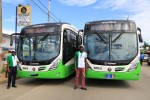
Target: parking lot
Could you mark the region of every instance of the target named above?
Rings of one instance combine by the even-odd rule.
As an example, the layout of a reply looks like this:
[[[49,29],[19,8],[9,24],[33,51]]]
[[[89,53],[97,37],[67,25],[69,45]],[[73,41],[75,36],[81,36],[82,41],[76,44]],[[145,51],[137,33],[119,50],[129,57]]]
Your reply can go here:
[[[86,81],[86,85],[88,90],[81,90],[80,88],[76,90],[73,89],[74,83],[74,77],[73,75],[68,78],[61,80],[52,80],[30,79],[18,79],[17,82],[17,88],[14,88],[6,89],[7,83],[0,85],[0,100],[149,100],[150,98],[150,94],[149,96],[150,90],[150,85],[149,87],[150,79],[150,66],[148,66],[146,62],[144,62],[142,67],[141,74],[141,79],[137,81],[121,81],[107,80],[103,80],[87,79]]]

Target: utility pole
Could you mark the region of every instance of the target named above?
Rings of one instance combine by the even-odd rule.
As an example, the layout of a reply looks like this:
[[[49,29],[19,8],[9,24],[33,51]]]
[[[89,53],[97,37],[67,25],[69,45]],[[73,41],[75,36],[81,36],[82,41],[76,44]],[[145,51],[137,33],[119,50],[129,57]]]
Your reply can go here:
[[[17,18],[18,12],[17,14],[18,10],[18,6],[20,5],[16,6],[16,13],[15,26],[15,33],[17,33]],[[17,50],[17,36],[15,36],[15,50]]]
[[[2,51],[1,53],[2,49],[1,47],[2,39],[2,0],[0,0],[0,71],[2,68],[2,64],[3,66],[2,59]]]
[[[48,0],[48,22],[50,22],[50,1],[52,0]]]
[[[0,0],[0,44],[2,42],[2,0]],[[1,46],[2,45],[0,45],[0,46]]]

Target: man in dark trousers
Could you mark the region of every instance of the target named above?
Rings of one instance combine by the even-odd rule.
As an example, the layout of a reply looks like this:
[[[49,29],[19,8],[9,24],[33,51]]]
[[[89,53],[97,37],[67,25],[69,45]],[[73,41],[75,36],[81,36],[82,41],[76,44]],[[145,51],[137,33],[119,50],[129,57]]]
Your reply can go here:
[[[88,53],[84,52],[84,46],[82,45],[79,46],[79,51],[75,53],[75,68],[76,72],[75,81],[75,85],[74,89],[77,89],[78,87],[79,76],[81,72],[81,81],[82,79],[81,84],[81,89],[83,90],[87,90],[87,88],[85,88],[85,77],[86,63],[87,54]]]
[[[12,54],[7,57],[8,71],[8,82],[7,89],[9,89],[12,82],[12,87],[16,88],[18,86],[15,85],[17,70],[17,63],[19,62],[17,57],[16,54],[15,50],[12,50],[11,53]]]

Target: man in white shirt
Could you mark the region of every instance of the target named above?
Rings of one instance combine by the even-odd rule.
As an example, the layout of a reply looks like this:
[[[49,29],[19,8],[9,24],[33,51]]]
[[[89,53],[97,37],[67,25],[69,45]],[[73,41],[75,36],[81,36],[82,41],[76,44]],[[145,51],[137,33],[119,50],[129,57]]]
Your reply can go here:
[[[82,45],[79,46],[79,51],[75,53],[75,68],[76,72],[75,81],[75,85],[74,89],[77,89],[78,87],[78,83],[80,72],[81,74],[81,80],[82,78],[81,87],[82,90],[87,90],[87,88],[85,88],[85,76],[86,62],[87,54],[88,53],[84,52],[84,46]]]

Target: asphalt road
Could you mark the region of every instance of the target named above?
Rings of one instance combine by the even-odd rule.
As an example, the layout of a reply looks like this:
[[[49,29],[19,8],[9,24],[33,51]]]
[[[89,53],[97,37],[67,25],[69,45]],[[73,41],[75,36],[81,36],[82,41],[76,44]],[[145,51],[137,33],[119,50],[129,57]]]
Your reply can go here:
[[[9,90],[5,88],[7,84],[4,84],[0,85],[0,100],[150,100],[150,66],[146,66],[148,65],[144,63],[142,67],[141,78],[140,80],[136,81],[123,81],[103,80],[93,80],[89,79],[86,81],[88,90],[83,90],[79,89],[75,90],[73,89],[74,83],[74,76],[72,76],[64,80],[50,80],[30,79],[21,79],[17,80],[17,88],[12,88],[12,86]]]

